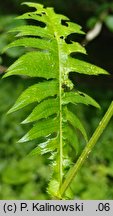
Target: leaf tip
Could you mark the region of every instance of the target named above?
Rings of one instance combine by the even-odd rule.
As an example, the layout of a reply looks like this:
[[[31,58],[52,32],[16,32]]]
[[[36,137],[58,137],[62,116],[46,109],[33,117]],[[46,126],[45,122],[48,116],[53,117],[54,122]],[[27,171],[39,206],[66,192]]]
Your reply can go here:
[[[30,122],[26,119],[22,121],[21,124],[26,124]]]
[[[15,107],[14,105],[13,107],[8,110],[7,114],[10,114],[14,112],[15,110],[16,112]]]
[[[10,108],[6,114],[8,115],[12,113],[11,109]]]
[[[28,135],[27,134],[24,136],[19,140],[18,139],[18,143],[21,143],[29,141]]]
[[[28,5],[30,3],[28,2],[22,2],[21,5]]]

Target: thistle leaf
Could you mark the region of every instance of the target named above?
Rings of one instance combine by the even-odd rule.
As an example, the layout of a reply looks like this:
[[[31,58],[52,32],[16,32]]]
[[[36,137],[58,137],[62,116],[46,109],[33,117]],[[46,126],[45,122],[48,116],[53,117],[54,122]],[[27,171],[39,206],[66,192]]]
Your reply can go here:
[[[78,154],[79,150],[79,142],[77,137],[76,130],[74,130],[71,126],[66,124],[63,130],[63,138],[66,142],[66,145],[71,145],[72,146],[76,153],[76,156]]]
[[[58,141],[57,137],[53,139],[52,139],[38,145],[36,148],[31,151],[30,155],[34,156],[32,155],[37,155],[40,154],[38,155],[42,154],[41,155],[45,154],[49,152],[52,152],[56,150],[58,145]]]
[[[57,97],[56,99],[54,98],[52,99],[48,99],[43,101],[38,105],[37,105],[29,116],[22,122],[23,124],[39,120],[45,118],[46,118],[54,114],[57,114],[58,112],[59,105],[59,101]]]
[[[31,130],[23,137],[17,142],[25,142],[38,138],[45,136],[48,136],[53,133],[58,131],[58,123],[59,123],[58,119],[54,118],[56,119],[51,119],[51,118],[46,120],[42,120],[35,124]]]
[[[58,76],[57,71],[57,66],[53,61],[53,56],[49,53],[45,52],[37,52],[33,51],[35,52],[29,52],[21,57],[12,65],[8,68],[7,73],[3,76],[6,77],[7,77],[11,75],[24,75],[32,77],[40,77],[48,79],[52,78],[56,78]],[[42,64],[40,66],[40,62],[41,60]]]
[[[58,181],[56,179],[52,179],[49,184],[48,187],[47,192],[48,190],[48,192],[52,197],[57,199],[61,199],[60,193],[58,192],[59,190],[59,186],[60,186]]]
[[[99,104],[92,98],[86,94],[82,92],[78,91],[79,92],[66,92],[64,93],[62,102],[64,105],[70,103],[76,104],[81,103],[87,105],[91,105],[95,107],[100,108]]]
[[[7,49],[18,46],[30,47],[34,48],[47,50],[48,49],[52,49],[52,44],[49,42],[51,41],[45,40],[45,43],[43,43],[43,41],[41,39],[37,38],[31,38],[23,37],[25,38],[18,39],[8,45],[6,48]]]
[[[44,143],[38,143],[38,146],[33,150],[31,154],[44,154],[50,152],[53,170],[53,174],[49,185],[48,192],[52,194],[54,197],[61,198],[59,192],[59,188],[67,170],[72,165],[72,161],[68,154],[67,149],[68,146],[73,148],[76,155],[79,150],[79,146],[77,128],[81,133],[87,142],[87,134],[83,125],[75,113],[74,113],[69,109],[72,104],[79,106],[79,104],[91,105],[100,108],[99,104],[96,101],[86,94],[78,91],[74,89],[74,85],[69,77],[69,73],[72,72],[89,75],[108,74],[105,70],[79,59],[72,57],[74,53],[81,53],[86,54],[86,50],[78,42],[70,41],[70,43],[66,42],[67,36],[73,33],[80,34],[84,34],[79,25],[72,22],[64,15],[56,14],[52,8],[46,8],[40,4],[27,2],[25,4],[29,7],[35,8],[35,12],[28,12],[16,18],[19,19],[26,19],[34,20],[35,25],[20,26],[12,30],[13,32],[17,32],[18,39],[8,45],[4,50],[19,46],[25,46],[25,54],[15,61],[8,69],[4,77],[7,77],[11,75],[23,75],[25,76],[43,78],[41,82],[36,83],[28,88],[22,93],[8,113],[11,113],[25,107],[30,104],[35,102],[34,108],[26,119],[22,123],[36,122],[31,129],[19,142],[24,142],[36,139],[44,140]]]
[[[53,35],[49,32],[47,28],[42,28],[38,26],[29,25],[25,25],[23,26],[19,26],[11,30],[10,32],[20,32],[15,36],[19,37],[26,36],[36,36],[48,38],[48,39],[53,38]]]
[[[67,63],[68,67],[68,71],[76,72],[89,75],[96,75],[103,74],[107,74],[109,73],[105,70],[101,68],[87,62],[77,59],[71,57],[69,58],[68,59]]]
[[[33,85],[28,88],[28,89],[23,92],[17,100],[14,106],[10,109],[8,113],[11,113],[20,109],[31,103],[35,102],[39,102],[46,98],[50,96],[55,96],[57,93],[58,89],[57,82],[54,80],[50,81],[47,81]]]
[[[84,137],[87,143],[88,140],[86,132],[84,127],[78,117],[73,113],[67,109],[65,109],[65,112],[66,118],[68,121],[73,127],[74,128],[75,128],[79,129],[82,134]]]

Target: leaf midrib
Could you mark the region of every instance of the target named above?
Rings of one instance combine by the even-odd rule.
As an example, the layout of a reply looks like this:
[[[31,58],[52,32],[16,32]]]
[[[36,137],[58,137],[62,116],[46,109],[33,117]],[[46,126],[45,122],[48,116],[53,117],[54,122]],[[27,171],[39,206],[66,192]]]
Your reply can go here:
[[[59,110],[60,115],[59,118],[60,118],[59,125],[59,141],[60,139],[59,144],[59,181],[60,185],[62,184],[63,172],[63,149],[62,134],[62,86],[61,79],[62,73],[60,60],[61,58],[61,51],[59,41],[60,39],[58,38],[60,38],[58,34],[57,29],[55,29],[55,26],[50,17],[51,17],[53,16],[49,16],[49,12],[47,15],[49,19],[49,21],[51,24],[53,31],[53,35],[54,33],[57,42],[58,52],[58,60],[59,70],[58,68],[59,76],[59,107],[60,105]]]

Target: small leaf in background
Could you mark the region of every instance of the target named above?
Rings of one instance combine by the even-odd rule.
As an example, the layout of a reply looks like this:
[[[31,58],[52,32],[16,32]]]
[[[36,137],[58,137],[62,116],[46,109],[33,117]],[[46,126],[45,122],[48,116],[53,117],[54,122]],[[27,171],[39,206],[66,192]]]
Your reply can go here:
[[[105,21],[104,21],[109,30],[113,32],[113,15],[110,15],[106,16],[106,17]]]
[[[14,39],[15,33],[9,34],[10,33],[6,33],[11,30],[11,29],[15,27],[19,27],[21,25],[25,24],[25,21],[23,20],[17,20],[15,19],[16,15],[5,15],[3,16],[4,15],[0,16],[0,53],[2,53],[4,47]],[[6,51],[6,54],[11,57],[14,58],[18,57],[18,56],[22,55],[25,49],[24,48],[16,47],[18,48],[13,48]]]
[[[95,26],[98,21],[98,18],[96,17],[92,17],[88,19],[87,23],[87,27],[90,29],[91,29]]]

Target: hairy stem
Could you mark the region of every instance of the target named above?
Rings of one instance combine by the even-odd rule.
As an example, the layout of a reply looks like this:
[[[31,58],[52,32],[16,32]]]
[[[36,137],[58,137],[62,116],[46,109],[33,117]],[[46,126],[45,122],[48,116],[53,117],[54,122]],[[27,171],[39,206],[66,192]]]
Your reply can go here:
[[[82,153],[75,164],[69,171],[67,174],[67,175],[62,185],[61,184],[60,192],[61,196],[63,196],[66,190],[70,185],[72,181],[76,175],[78,171],[81,167],[91,151],[103,132],[110,120],[113,115],[113,102],[112,102],[109,107],[107,111],[99,124],[91,138],[84,149]]]

